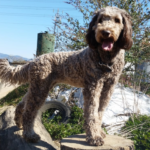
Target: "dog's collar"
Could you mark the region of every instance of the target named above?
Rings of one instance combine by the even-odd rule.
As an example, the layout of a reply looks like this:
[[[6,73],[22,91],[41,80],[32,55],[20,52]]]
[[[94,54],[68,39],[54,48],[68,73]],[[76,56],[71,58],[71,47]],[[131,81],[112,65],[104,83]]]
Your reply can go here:
[[[108,64],[104,63],[100,60],[98,63],[99,67],[100,66],[108,72],[112,72],[111,65],[112,67],[112,64]]]
[[[98,51],[99,60],[98,65],[107,72],[112,72],[111,66],[112,68],[113,63],[104,63],[101,58],[99,53]]]

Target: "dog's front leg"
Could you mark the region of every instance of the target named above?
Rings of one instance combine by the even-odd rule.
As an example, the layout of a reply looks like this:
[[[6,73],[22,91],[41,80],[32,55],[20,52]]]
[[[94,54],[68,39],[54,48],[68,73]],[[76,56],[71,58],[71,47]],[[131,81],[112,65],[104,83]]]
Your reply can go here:
[[[100,124],[99,126],[101,127],[102,122],[102,118],[105,110],[111,98],[111,96],[113,93],[115,87],[115,83],[117,83],[117,82],[119,78],[120,77],[116,77],[114,80],[113,78],[106,80],[108,81],[105,81],[102,89],[100,98],[99,103],[99,107],[98,112],[99,116]],[[104,139],[105,135],[105,134],[103,130],[101,128],[100,132],[101,136],[103,136]]]
[[[104,144],[103,137],[99,134],[101,129],[100,125],[99,114],[98,116],[99,100],[100,96],[103,85],[103,82],[100,82],[96,83],[91,83],[89,86],[89,83],[83,91],[84,99],[84,109],[85,125],[86,137],[86,141],[91,145],[95,145],[97,146],[102,145]]]

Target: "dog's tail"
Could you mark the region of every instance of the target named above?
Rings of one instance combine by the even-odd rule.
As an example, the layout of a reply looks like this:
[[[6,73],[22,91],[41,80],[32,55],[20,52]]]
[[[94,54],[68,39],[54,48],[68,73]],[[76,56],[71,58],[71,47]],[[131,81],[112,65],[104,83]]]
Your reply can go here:
[[[20,84],[27,83],[28,81],[28,74],[29,64],[26,64],[23,66],[18,65],[17,67],[14,67],[8,64],[10,63],[5,59],[0,59],[0,78],[2,81],[3,82],[10,84]]]

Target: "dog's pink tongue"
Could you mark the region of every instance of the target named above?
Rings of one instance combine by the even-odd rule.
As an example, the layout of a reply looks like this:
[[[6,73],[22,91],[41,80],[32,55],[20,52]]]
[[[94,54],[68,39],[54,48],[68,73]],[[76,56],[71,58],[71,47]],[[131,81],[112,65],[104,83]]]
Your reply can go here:
[[[104,51],[111,51],[111,50],[113,47],[113,42],[109,41],[105,41],[102,43],[102,47]]]

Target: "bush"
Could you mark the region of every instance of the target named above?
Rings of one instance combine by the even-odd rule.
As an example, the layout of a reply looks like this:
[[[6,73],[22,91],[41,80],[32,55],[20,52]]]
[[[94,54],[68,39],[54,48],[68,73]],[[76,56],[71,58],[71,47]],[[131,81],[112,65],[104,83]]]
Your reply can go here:
[[[27,84],[23,85],[22,85],[15,89],[11,92],[1,99],[0,100],[0,106],[9,105],[16,105],[21,101],[23,97],[26,93],[29,85]]]
[[[134,141],[135,147],[136,150],[150,150],[150,116],[145,115],[141,115],[137,116],[133,115],[135,116],[129,118],[129,119],[126,123],[124,127],[123,127],[121,132],[124,133],[126,133],[130,139]]]
[[[80,108],[76,106],[73,106],[71,109],[71,116],[67,124],[65,124],[61,123],[61,114],[58,113],[53,119],[48,119],[50,115],[51,117],[54,111],[55,111],[54,109],[50,109],[48,110],[44,113],[43,113],[42,117],[42,121],[45,127],[49,133],[52,137],[54,139],[61,139],[68,136],[75,134],[85,133],[84,132],[83,125],[84,123],[83,110]]]

